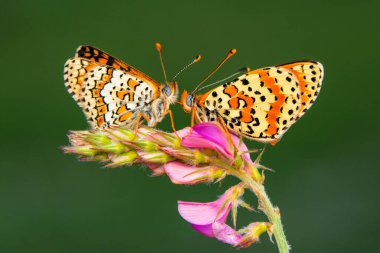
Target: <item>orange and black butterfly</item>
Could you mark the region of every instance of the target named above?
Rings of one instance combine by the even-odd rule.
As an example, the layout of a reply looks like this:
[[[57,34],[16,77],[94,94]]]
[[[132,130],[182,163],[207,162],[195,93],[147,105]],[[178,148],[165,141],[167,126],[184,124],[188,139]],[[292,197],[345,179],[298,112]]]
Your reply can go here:
[[[166,84],[161,84],[154,80],[150,77],[128,64],[92,46],[80,46],[76,52],[75,57],[67,60],[64,69],[64,79],[65,85],[68,91],[84,112],[92,128],[125,127],[130,129],[137,128],[140,123],[145,119],[148,126],[154,126],[163,119],[166,114],[171,114],[169,106],[177,101],[178,91],[178,86],[175,81],[167,82],[166,74],[163,64],[161,46],[158,42],[156,47],[160,54],[161,61],[165,76]],[[198,58],[191,63],[195,63]]]
[[[291,125],[295,123],[311,106],[314,102],[319,94],[323,78],[323,67],[321,63],[313,61],[300,61],[296,62],[263,68],[247,72],[234,80],[213,89],[204,94],[198,95],[184,91],[181,98],[181,103],[185,112],[192,112],[192,119],[195,118],[197,122],[217,121],[221,123],[232,132],[257,141],[274,143],[278,141]],[[222,62],[214,71],[215,72],[236,50],[231,50],[227,56]]]

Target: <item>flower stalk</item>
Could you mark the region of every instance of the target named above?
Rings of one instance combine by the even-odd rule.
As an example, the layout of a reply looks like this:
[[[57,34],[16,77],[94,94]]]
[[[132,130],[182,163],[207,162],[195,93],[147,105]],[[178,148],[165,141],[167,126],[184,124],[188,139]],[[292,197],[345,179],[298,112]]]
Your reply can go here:
[[[259,164],[263,152],[259,153],[255,161],[251,160],[248,149],[239,138],[224,131],[215,123],[202,123],[194,126],[192,130],[186,128],[177,132],[180,138],[175,135],[151,128],[142,127],[137,131],[137,135],[131,130],[120,128],[113,128],[105,130],[73,131],[69,133],[70,146],[64,148],[65,152],[79,155],[82,161],[96,161],[105,163],[105,167],[113,168],[127,166],[135,164],[144,164],[151,169],[153,175],[161,175],[166,174],[174,184],[194,185],[200,183],[219,182],[229,175],[238,178],[241,182],[227,190],[221,197],[214,201],[206,203],[179,201],[178,206],[180,215],[191,224],[194,229],[208,237],[212,237],[236,247],[245,248],[256,242],[261,234],[266,233],[270,236],[274,235],[280,253],[289,253],[289,246],[286,240],[279,212],[271,203],[264,187],[264,175],[258,170],[264,167]],[[254,210],[250,205],[243,200],[244,189],[248,189],[256,195],[259,203],[259,209],[268,217],[268,221],[262,222],[255,222],[239,230],[235,230],[238,207]],[[234,229],[226,224],[228,216],[231,212]]]
[[[267,194],[263,185],[254,180],[250,177],[243,173],[237,173],[234,175],[247,185],[250,190],[255,194],[259,201],[259,207],[265,214],[268,218],[269,222],[273,225],[273,234],[275,238],[278,249],[280,253],[289,253],[290,247],[288,243],[284,232],[280,214],[279,209],[273,206]]]

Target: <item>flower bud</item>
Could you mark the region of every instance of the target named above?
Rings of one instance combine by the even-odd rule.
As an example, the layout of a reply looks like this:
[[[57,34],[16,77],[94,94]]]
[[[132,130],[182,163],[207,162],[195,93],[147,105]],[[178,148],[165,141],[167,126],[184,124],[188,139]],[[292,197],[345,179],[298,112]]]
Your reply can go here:
[[[166,147],[171,147],[176,148],[180,147],[180,139],[178,139],[175,135],[164,132],[159,131],[146,135],[146,139],[150,140],[151,141],[157,143],[161,146]]]
[[[113,136],[114,137],[118,139],[123,141],[127,141],[129,142],[137,139],[137,138],[133,131],[128,129],[122,128],[118,128],[114,129],[110,129],[109,131]]]
[[[160,149],[159,148],[158,145],[150,141],[146,140],[137,140],[133,142],[133,143],[141,149],[148,152],[152,151],[156,151]]]
[[[245,248],[249,246],[258,240],[261,234],[267,231],[268,231],[269,234],[271,230],[271,224],[267,222],[254,222],[256,223],[252,223],[246,227],[238,231],[239,233],[243,234],[243,237],[239,243],[234,246],[238,246],[241,248]]]
[[[64,147],[64,151],[67,153],[72,153],[80,155],[85,156],[91,157],[96,155],[98,152],[92,147],[94,146],[87,145],[85,146],[80,146]]]
[[[89,145],[89,143],[84,139],[89,135],[89,131],[69,131],[68,137],[69,137],[70,142],[72,145],[73,146],[82,146]]]
[[[143,151],[138,153],[139,157],[145,162],[151,163],[155,163],[164,164],[168,162],[173,160],[174,158],[165,153],[161,151],[145,152],[144,153]]]
[[[198,165],[196,164],[201,164],[208,163],[210,159],[209,158],[208,156],[198,150],[193,150],[181,148],[175,148],[163,147],[161,149],[172,156],[185,161],[186,163],[193,164]]]
[[[257,168],[258,167],[251,167],[250,176],[251,174],[252,179],[253,179],[257,182],[261,184],[264,182],[264,178],[263,175],[261,175]]]
[[[125,152],[129,150],[129,148],[120,143],[110,143],[110,144],[98,146],[95,149],[103,152],[119,154],[123,152]]]
[[[88,142],[92,144],[93,145],[98,146],[102,146],[107,145],[111,143],[111,140],[105,135],[100,133],[100,132],[98,133],[88,133],[84,139]]]
[[[108,167],[113,167],[111,168],[127,165],[129,165],[135,162],[138,156],[137,152],[135,150],[131,150],[127,152],[116,156],[112,158],[112,163],[111,163],[105,166]]]
[[[109,158],[107,154],[103,153],[104,154],[97,154],[93,156],[90,157],[84,156],[80,158],[81,161],[85,161],[104,162],[109,160]]]

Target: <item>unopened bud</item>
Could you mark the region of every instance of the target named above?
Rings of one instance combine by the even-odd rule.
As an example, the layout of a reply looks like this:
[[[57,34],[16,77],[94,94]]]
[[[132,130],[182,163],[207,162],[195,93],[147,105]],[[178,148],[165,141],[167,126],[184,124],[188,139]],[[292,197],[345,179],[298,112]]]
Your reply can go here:
[[[89,133],[84,139],[88,142],[96,146],[103,146],[111,143],[111,141],[108,137],[103,134],[91,133]]]
[[[152,151],[156,151],[160,149],[159,148],[158,145],[150,141],[146,140],[138,140],[133,143],[141,149],[148,152]]]
[[[87,157],[89,156],[84,156],[79,159],[82,161],[90,161],[101,162],[105,162],[109,160],[109,159],[108,155],[103,153],[104,154],[97,154],[93,156]]]
[[[185,161],[186,163],[196,165],[207,163],[210,161],[209,157],[201,152],[197,150],[192,150],[181,148],[177,149],[169,147],[161,148],[161,149],[172,156]]]
[[[120,140],[124,141],[128,141],[129,142],[135,140],[135,142],[137,138],[134,132],[131,130],[123,128],[116,128],[118,129],[110,130],[110,132],[112,135]]]
[[[96,149],[103,152],[107,152],[112,153],[119,154],[123,152],[125,152],[129,150],[129,148],[120,143],[110,143],[110,144],[99,146]]]
[[[149,163],[153,163],[164,164],[170,161],[174,160],[174,158],[165,153],[161,151],[155,151],[151,152],[139,152],[140,158],[144,161]]]
[[[258,167],[250,167],[250,172],[252,179],[253,179],[257,182],[261,184],[264,182],[264,178],[260,173],[257,168]]]
[[[209,158],[208,156],[203,154],[203,153],[199,151],[195,151],[194,153],[193,151],[195,158],[194,160],[196,164],[199,164],[208,163],[210,159]]]
[[[129,165],[135,162],[138,156],[137,152],[134,150],[132,150],[114,157],[113,159],[112,157],[112,163],[111,163],[105,166],[107,167],[117,167],[127,165]]]
[[[238,231],[239,233],[244,234],[242,240],[235,246],[239,246],[241,248],[245,248],[249,246],[258,240],[261,234],[267,231],[270,232],[271,230],[271,224],[267,222],[254,222],[256,223],[252,223],[246,227]]]
[[[72,153],[84,156],[88,156],[90,157],[94,156],[98,153],[92,146],[86,145],[88,146],[81,146],[65,147],[64,150],[67,153]]]

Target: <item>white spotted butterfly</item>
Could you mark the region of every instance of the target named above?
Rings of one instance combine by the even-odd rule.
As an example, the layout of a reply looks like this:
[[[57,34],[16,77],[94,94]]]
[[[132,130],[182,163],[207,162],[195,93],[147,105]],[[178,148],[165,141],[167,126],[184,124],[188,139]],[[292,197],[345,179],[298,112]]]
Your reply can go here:
[[[92,46],[80,46],[77,50],[74,58],[68,59],[64,68],[64,79],[65,85],[68,91],[84,112],[92,128],[104,128],[121,126],[131,129],[137,127],[143,119],[147,120],[148,126],[154,126],[163,119],[166,114],[171,113],[169,106],[176,101],[178,94],[178,87],[176,81],[164,84],[159,83],[130,65]],[[156,46],[160,53],[162,64],[161,45],[157,43]]]
[[[234,80],[213,89],[204,94],[198,95],[184,91],[181,98],[181,103],[185,112],[192,112],[192,119],[195,118],[198,122],[217,121],[221,123],[231,131],[250,139],[262,142],[267,142],[276,143],[287,130],[294,123],[309,109],[316,99],[320,91],[324,73],[322,64],[314,61],[299,61],[286,64],[263,68],[247,72]],[[215,72],[236,50],[231,50],[227,56],[222,62],[214,71]]]

